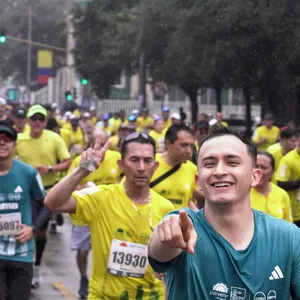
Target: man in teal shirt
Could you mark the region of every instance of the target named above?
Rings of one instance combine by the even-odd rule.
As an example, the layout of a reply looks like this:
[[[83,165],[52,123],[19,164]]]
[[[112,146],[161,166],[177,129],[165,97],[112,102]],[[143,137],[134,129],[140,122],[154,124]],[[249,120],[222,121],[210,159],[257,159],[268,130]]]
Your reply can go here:
[[[223,127],[216,127],[207,138],[200,150],[198,160],[198,183],[205,195],[205,209],[198,211],[185,210],[172,212],[161,221],[151,236],[149,243],[149,261],[155,271],[160,272],[166,272],[168,288],[168,299],[186,299],[271,300],[300,299],[300,231],[296,226],[285,221],[268,216],[263,213],[251,210],[250,199],[250,188],[258,183],[261,177],[261,172],[256,167],[256,148],[248,140],[235,134]]]

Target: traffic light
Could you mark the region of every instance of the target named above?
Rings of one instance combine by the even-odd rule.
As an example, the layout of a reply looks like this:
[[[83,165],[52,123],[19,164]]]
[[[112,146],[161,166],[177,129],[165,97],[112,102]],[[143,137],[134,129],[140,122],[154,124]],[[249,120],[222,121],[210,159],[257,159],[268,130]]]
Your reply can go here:
[[[12,89],[8,89],[7,92],[7,99],[10,101],[14,101],[19,100],[19,90],[15,88],[10,88]]]
[[[7,39],[6,35],[6,31],[3,29],[1,30],[0,31],[0,43],[5,43]]]
[[[87,85],[88,83],[88,79],[84,78],[82,78],[81,81],[82,85]]]
[[[72,101],[73,99],[73,98],[72,94],[70,90],[67,90],[65,93],[65,97],[67,101]]]

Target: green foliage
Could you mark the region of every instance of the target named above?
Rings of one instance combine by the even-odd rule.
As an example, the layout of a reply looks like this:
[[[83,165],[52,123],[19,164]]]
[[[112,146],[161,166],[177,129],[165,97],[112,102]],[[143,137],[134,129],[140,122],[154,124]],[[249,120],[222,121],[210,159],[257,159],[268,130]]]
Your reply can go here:
[[[252,101],[261,102],[264,111],[271,110],[278,116],[294,97],[299,83],[300,41],[300,2],[285,0],[230,0],[163,0],[123,1],[93,0],[86,12],[80,12],[81,20],[76,26],[77,48],[75,53],[77,66],[82,75],[90,78],[98,94],[107,95],[110,84],[114,83],[123,68],[130,71],[138,66],[138,56],[140,49],[144,50],[148,67],[154,80],[163,80],[170,84],[175,82],[189,95],[193,105],[193,120],[195,121],[197,113],[197,89],[205,87],[215,87],[218,96],[222,87],[230,86],[244,89]],[[287,111],[287,117],[296,112]],[[219,100],[218,109],[222,108]]]
[[[64,19],[64,9],[66,5],[64,0],[36,0],[32,1],[33,13],[33,27],[32,40],[47,43],[58,46],[65,47],[65,37],[64,30],[65,26]],[[7,35],[27,39],[27,24],[28,20],[27,16],[28,6],[28,0],[19,0],[11,1],[6,0],[1,1],[0,20],[0,28],[5,28]],[[1,76],[4,78],[13,74],[21,83],[25,83],[26,73],[27,51],[27,45],[7,40],[5,44],[1,45]],[[37,48],[33,47],[32,54],[32,80],[37,79],[36,60]],[[55,53],[54,57],[56,66],[59,66],[64,58],[61,57],[62,54]]]

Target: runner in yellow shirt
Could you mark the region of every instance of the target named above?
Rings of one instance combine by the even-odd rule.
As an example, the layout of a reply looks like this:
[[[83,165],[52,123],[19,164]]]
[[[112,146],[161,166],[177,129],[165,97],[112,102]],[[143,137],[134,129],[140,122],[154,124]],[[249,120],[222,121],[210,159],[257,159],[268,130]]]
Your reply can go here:
[[[71,236],[71,250],[77,251],[76,259],[79,271],[81,276],[78,294],[81,297],[86,297],[88,294],[88,279],[87,275],[88,257],[91,243],[90,236],[90,228],[84,223],[73,219],[73,224]],[[118,161],[121,157],[120,153],[115,151],[107,150],[99,167],[93,172],[92,172],[81,181],[77,189],[94,185],[107,184],[115,184],[120,180],[121,171],[118,165]],[[100,149],[104,146],[108,139],[107,135],[104,131],[95,129],[93,133],[93,145],[97,137],[100,144]],[[69,175],[74,170],[80,166],[81,155],[74,159],[68,171]]]
[[[141,116],[137,118],[137,125],[138,131],[143,132],[148,132],[152,128],[154,121],[152,117],[150,116],[149,115],[149,110],[146,108],[145,107],[142,111]]]
[[[300,167],[300,139],[299,132],[297,132],[297,137],[296,148],[284,156],[281,160],[276,174],[276,178],[278,186],[282,188],[288,192],[291,201],[292,207],[292,211],[294,223],[300,228]]]
[[[13,127],[17,132],[18,133],[28,132],[30,131],[30,127],[27,123],[26,112],[26,110],[22,108],[16,108],[12,110],[12,118],[14,123]]]
[[[272,176],[274,172],[275,161],[273,157],[270,153],[266,152],[257,152],[257,167],[262,171],[262,176],[259,182],[256,186],[251,188],[250,196],[252,208],[258,210],[275,217],[284,219],[289,222],[293,222],[291,210],[291,206],[290,199],[286,191],[271,182]]]
[[[156,116],[155,118],[154,116],[154,123],[153,128],[149,133],[149,134],[154,140],[156,144],[156,151],[159,153],[163,152],[165,150],[165,146],[164,139],[165,141],[164,123],[161,117],[160,116]]]
[[[162,110],[162,116],[164,123],[164,131],[166,132],[168,129],[172,124],[170,117],[170,109],[168,107],[164,107]]]
[[[97,140],[94,148],[83,152],[80,167],[76,169],[55,186],[46,197],[45,202],[51,210],[71,213],[72,218],[89,224],[93,249],[93,265],[90,286],[89,300],[108,299],[164,299],[164,290],[162,282],[154,276],[154,272],[148,264],[147,244],[152,231],[165,214],[173,209],[172,204],[149,188],[149,181],[158,165],[155,159],[155,144],[152,138],[142,133],[133,133],[127,137],[122,145],[121,153],[122,158],[119,162],[119,166],[126,176],[126,181],[122,184],[105,186],[103,185],[73,192],[82,179],[98,167],[108,146],[106,144],[99,152],[100,144]]]
[[[279,165],[280,159],[281,161],[282,157],[295,148],[297,138],[296,137],[296,132],[290,128],[286,128],[280,132],[280,142],[279,142],[268,147],[267,151],[273,155],[275,162],[275,171],[272,180],[272,182],[276,183],[275,175],[277,171]]]
[[[113,151],[120,151],[120,146],[123,140],[128,134],[128,127],[127,125],[122,123],[119,127],[117,133],[117,135],[115,135],[109,138],[109,149]]]
[[[263,122],[264,125],[260,126],[254,131],[252,139],[253,142],[256,146],[258,150],[263,151],[267,151],[268,147],[275,143],[279,140],[280,133],[280,129],[278,127],[274,126],[273,125],[273,115],[269,114],[267,114],[264,119]]]
[[[192,147],[194,143],[194,140],[192,132],[189,128],[184,125],[172,125],[166,133],[165,139],[166,151],[156,155],[156,160],[160,163],[151,180],[152,183],[164,174],[172,169],[176,166],[180,166],[175,172],[160,182],[153,186],[154,190],[161,195],[171,201],[176,209],[187,207],[194,209],[198,209],[192,200],[204,201],[203,197],[198,190],[196,186],[196,181],[197,167],[193,163],[189,161],[192,153]]]
[[[79,123],[79,118],[73,115],[73,116],[70,117],[70,121],[71,127],[70,131],[71,135],[71,139],[72,143],[70,149],[70,153],[72,156],[74,158],[80,154],[83,150],[88,141],[82,129],[80,128]]]

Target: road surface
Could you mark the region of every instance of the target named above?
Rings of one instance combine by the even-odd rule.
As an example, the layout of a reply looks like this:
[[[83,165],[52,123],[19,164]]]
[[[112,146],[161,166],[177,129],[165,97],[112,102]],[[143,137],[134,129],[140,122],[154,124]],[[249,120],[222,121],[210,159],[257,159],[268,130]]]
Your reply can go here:
[[[59,234],[53,235],[48,234],[48,239],[42,262],[42,268],[41,268],[43,280],[42,284],[39,288],[33,289],[29,300],[65,300],[72,299],[70,300],[78,299],[77,293],[79,286],[80,277],[76,265],[76,253],[70,250],[70,235],[72,223],[68,215],[65,215],[65,222],[63,226],[57,228]],[[89,258],[91,261],[91,254]]]

